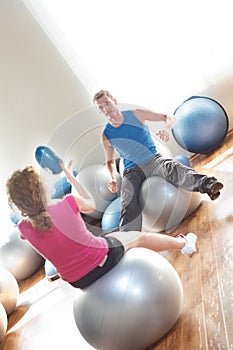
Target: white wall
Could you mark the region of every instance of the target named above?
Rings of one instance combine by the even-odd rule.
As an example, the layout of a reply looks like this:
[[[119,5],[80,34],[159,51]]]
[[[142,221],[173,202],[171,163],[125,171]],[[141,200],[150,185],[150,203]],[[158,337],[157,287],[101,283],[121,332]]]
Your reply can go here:
[[[0,7],[0,119],[1,123],[0,132],[0,162],[1,166],[0,185],[1,206],[0,221],[0,229],[4,232],[8,218],[8,207],[5,192],[5,179],[16,169],[33,163],[37,164],[34,158],[34,151],[37,146],[48,144],[58,128],[62,133],[61,125],[71,116],[91,107],[91,100],[89,95],[75,75],[22,2],[18,0],[0,0]],[[94,110],[91,114],[89,123],[94,126],[99,117]],[[85,118],[78,118],[78,124],[83,131],[86,122]],[[61,142],[67,135],[61,134]],[[79,134],[78,130],[73,130],[74,134]]]
[[[36,163],[34,157],[34,150],[38,145],[49,144],[61,157],[74,158],[76,167],[87,165],[93,161],[93,155],[96,163],[103,161],[103,153],[99,143],[99,133],[105,121],[92,107],[91,97],[69,66],[23,3],[19,0],[0,0],[0,47],[1,51],[0,64],[0,160],[1,164],[0,187],[1,202],[0,223],[1,235],[9,223],[7,202],[4,190],[6,178],[16,169],[31,164]],[[229,67],[229,72],[220,77],[214,77],[211,81],[205,82],[205,90],[193,93],[212,97],[223,105],[230,119],[230,130],[233,126],[233,84],[232,67]],[[174,155],[184,151],[172,139],[168,144]],[[153,126],[155,133],[157,128]]]

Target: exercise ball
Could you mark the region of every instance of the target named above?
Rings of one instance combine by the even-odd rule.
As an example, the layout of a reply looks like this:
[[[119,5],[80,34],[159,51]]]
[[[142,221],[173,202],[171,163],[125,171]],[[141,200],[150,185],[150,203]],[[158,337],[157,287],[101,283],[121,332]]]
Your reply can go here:
[[[179,154],[181,155],[177,155],[173,158],[177,161],[178,161],[184,165],[188,166],[189,167],[191,166],[189,158],[187,156],[183,155]]]
[[[37,253],[27,241],[20,238],[20,233],[17,227],[14,231],[10,232],[10,234],[6,237],[6,241],[0,246],[0,265],[4,267],[12,273],[16,279],[18,281],[22,280],[30,276],[41,266],[44,261],[40,254]]]
[[[7,328],[8,322],[7,315],[5,310],[2,304],[0,302],[0,343],[1,343],[5,336]]]
[[[55,279],[59,276],[55,267],[50,261],[46,259],[45,262],[44,268],[45,270],[45,274],[47,278],[47,279],[51,280]]]
[[[14,310],[17,304],[18,299],[19,295],[19,287],[17,282],[13,274],[2,266],[0,266],[0,302],[4,307],[6,311],[7,315],[10,315]]]
[[[129,250],[115,267],[91,285],[82,291],[79,291],[75,297],[73,307],[75,322],[80,332],[87,342],[95,348],[103,350],[144,350],[155,343],[171,329],[179,317],[183,302],[183,288],[179,277],[173,266],[160,254],[145,248],[134,248]]]
[[[101,224],[103,232],[106,233],[112,232],[117,229],[119,228],[120,219],[121,213],[121,197],[118,197],[112,201],[105,210],[104,215],[103,213]]]
[[[93,198],[95,202],[96,209],[94,212],[86,214],[86,215],[97,219],[101,218],[106,208],[118,195],[117,193],[113,193],[109,190],[107,186],[110,180],[110,175],[106,165],[101,165],[98,164],[94,165],[90,165],[78,172],[77,178],[81,185],[90,193]],[[120,189],[120,183],[121,175],[119,174],[117,176],[118,186]],[[73,185],[72,188],[72,194],[75,196],[76,191]]]
[[[177,143],[184,149],[194,153],[209,154],[222,144],[228,131],[228,125],[229,123],[227,114],[223,107],[216,101],[208,97],[194,96],[185,101],[175,110],[174,114],[176,117],[176,123],[172,130],[173,135]]]
[[[10,218],[12,222],[16,225],[18,225],[18,224],[23,218],[20,211],[16,208],[12,209],[14,210],[11,210],[10,214]]]
[[[39,164],[42,168],[50,171],[54,174],[58,174],[58,173],[62,172],[62,167],[61,169],[60,162],[61,158],[50,148],[46,146],[38,146],[35,151],[35,158]]]
[[[143,228],[156,232],[168,231],[173,229],[182,222],[182,220],[190,215],[201,203],[201,194],[198,192],[190,192],[177,187],[158,176],[151,176],[144,181],[141,187],[139,195],[139,200],[143,210],[142,212],[143,216]]]

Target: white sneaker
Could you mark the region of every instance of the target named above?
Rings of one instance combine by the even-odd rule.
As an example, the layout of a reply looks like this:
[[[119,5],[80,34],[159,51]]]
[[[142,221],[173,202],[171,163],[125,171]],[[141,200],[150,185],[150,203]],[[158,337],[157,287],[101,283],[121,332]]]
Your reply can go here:
[[[191,232],[186,235],[187,236],[182,235],[178,235],[181,237],[185,239],[186,243],[184,247],[183,247],[181,251],[184,255],[189,256],[190,256],[196,252],[196,247],[197,235]]]

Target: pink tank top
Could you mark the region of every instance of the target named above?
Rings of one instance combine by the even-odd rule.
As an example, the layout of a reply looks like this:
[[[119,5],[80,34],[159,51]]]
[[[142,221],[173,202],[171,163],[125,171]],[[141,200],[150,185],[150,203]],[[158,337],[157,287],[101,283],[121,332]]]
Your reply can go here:
[[[56,267],[57,271],[63,280],[70,282],[76,281],[98,266],[103,260],[108,251],[108,245],[106,240],[102,237],[96,237],[88,230],[79,211],[76,201],[72,195],[67,195],[59,202],[50,205],[47,210],[53,222],[53,227],[48,231],[44,231],[33,228],[32,223],[26,220],[21,221],[18,226],[21,233],[21,238],[28,240],[31,245],[46,259],[47,259]]]

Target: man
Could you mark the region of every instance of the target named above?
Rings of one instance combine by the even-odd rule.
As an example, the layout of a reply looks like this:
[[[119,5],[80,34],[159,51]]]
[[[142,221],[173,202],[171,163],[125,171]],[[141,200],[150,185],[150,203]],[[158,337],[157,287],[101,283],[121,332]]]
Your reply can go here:
[[[142,227],[142,209],[138,200],[139,192],[142,183],[147,177],[155,175],[163,178],[167,181],[188,191],[204,193],[208,194],[212,201],[219,197],[223,184],[213,177],[198,173],[193,169],[182,164],[172,159],[165,158],[157,152],[155,143],[145,122],[147,121],[164,122],[170,132],[175,123],[175,117],[147,110],[136,109],[134,110],[120,111],[117,106],[117,101],[108,90],[101,90],[93,96],[93,101],[98,110],[107,117],[108,121],[101,136],[101,140],[104,148],[107,166],[109,170],[111,180],[108,185],[111,192],[117,192],[117,186],[116,175],[117,171],[115,161],[115,150],[117,150],[123,159],[124,165],[124,170],[121,188],[121,213],[120,230],[125,231],[136,230],[140,231]],[[169,134],[165,129],[159,133],[160,138],[166,141],[169,139]]]

